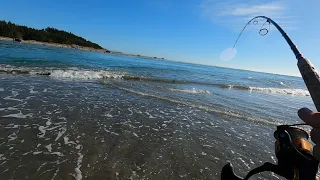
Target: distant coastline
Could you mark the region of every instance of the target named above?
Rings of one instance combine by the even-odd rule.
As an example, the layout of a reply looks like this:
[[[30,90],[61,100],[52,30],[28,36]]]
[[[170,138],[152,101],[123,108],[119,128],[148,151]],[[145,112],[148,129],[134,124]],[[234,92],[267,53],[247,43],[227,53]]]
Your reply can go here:
[[[10,41],[20,43],[31,44],[35,44],[45,46],[49,46],[61,48],[68,48],[88,51],[97,52],[107,53],[125,56],[131,56],[141,58],[155,59],[159,60],[163,60],[164,58],[153,57],[136,54],[130,54],[114,51],[109,50],[102,47],[98,44],[90,41],[82,37],[76,35],[71,32],[69,32],[51,27],[49,27],[42,29],[37,29],[29,27],[22,25],[18,25],[9,21],[8,22],[0,20],[0,41]]]
[[[73,45],[56,43],[51,43],[38,41],[32,40],[21,40],[21,43],[28,44],[34,44],[38,45],[55,47],[60,48],[78,49],[79,50],[95,52],[107,53],[112,54],[124,56],[129,56],[141,58],[151,59],[160,60],[164,60],[164,58],[155,57],[147,56],[136,54],[129,54],[116,51],[112,51],[104,48],[100,49],[98,49],[90,47],[86,47],[77,45]],[[0,36],[0,41],[14,42],[14,40],[13,38]],[[19,43],[18,41],[17,43]]]

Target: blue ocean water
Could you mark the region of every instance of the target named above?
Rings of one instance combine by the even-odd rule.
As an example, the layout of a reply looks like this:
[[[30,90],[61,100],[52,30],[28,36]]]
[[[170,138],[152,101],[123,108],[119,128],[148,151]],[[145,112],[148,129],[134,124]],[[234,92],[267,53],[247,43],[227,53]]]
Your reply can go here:
[[[297,77],[271,74],[162,60],[157,60],[43,46],[5,42],[0,42],[0,115],[1,119],[0,134],[0,175],[7,178],[20,179],[27,177],[46,179],[67,179],[73,176],[76,179],[97,179],[101,178],[114,179],[218,179],[221,167],[228,161],[232,161],[242,174],[265,161],[274,161],[273,145],[274,141],[272,135],[276,125],[301,122],[296,113],[299,108],[304,107],[314,108],[311,98],[301,78]],[[20,163],[12,164],[14,157],[20,157]],[[263,175],[257,179],[270,178],[270,175]]]

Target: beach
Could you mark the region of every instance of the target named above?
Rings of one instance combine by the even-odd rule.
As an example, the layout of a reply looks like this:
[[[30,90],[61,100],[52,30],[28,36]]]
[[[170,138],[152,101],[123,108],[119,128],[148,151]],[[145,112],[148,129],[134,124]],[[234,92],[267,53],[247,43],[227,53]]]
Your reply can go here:
[[[6,42],[2,41],[0,46],[0,177],[4,179],[42,179],[46,180],[71,179],[82,180],[117,179],[220,179],[221,168],[230,161],[235,168],[235,172],[243,177],[251,169],[259,166],[266,162],[276,163],[273,134],[277,125],[301,123],[296,111],[303,106],[315,110],[314,105],[301,77],[288,76],[168,61],[162,61],[131,56],[124,56],[34,44]],[[250,179],[279,179],[276,175],[269,173],[262,173]],[[309,132],[310,128],[306,125],[305,130]]]

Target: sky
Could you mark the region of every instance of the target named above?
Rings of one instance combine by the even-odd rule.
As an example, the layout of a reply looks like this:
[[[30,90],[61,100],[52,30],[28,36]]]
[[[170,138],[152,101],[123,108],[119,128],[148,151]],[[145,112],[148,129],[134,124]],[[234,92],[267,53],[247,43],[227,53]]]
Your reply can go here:
[[[34,0],[8,1],[0,0],[0,19],[27,26],[41,29],[50,26],[76,34],[111,50],[137,54],[161,57],[170,60],[192,63],[210,65],[289,75],[299,76],[299,71],[296,65],[296,60],[288,45],[277,30],[271,24],[268,34],[264,36],[259,35],[259,30],[265,21],[260,19],[256,25],[250,24],[240,38],[236,46],[237,54],[233,59],[229,60],[220,59],[221,53],[228,48],[232,48],[238,35],[245,24],[252,18],[258,15],[268,16],[278,23],[287,33],[305,56],[312,61],[316,68],[320,68],[320,33],[319,12],[320,0],[273,0],[269,1],[263,0],[129,0],[118,0],[114,1],[104,0],[54,0]],[[266,24],[263,28],[269,28]]]

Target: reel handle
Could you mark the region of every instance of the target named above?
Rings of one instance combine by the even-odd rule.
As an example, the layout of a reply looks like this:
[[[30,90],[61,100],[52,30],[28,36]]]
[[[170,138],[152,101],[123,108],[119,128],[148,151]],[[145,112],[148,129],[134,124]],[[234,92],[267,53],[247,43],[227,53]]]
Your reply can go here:
[[[281,125],[283,126],[278,126],[276,132],[275,130],[274,137],[276,138],[275,149],[276,156],[278,160],[278,164],[272,164],[267,162],[261,166],[256,168],[252,170],[247,174],[245,178],[241,178],[234,173],[232,165],[229,163],[224,166],[221,173],[221,180],[248,180],[252,175],[263,172],[268,171],[273,172],[278,175],[290,180],[311,180],[320,179],[316,176],[318,169],[319,161],[315,159],[311,152],[312,147],[308,140],[309,136],[304,130],[286,125]]]

